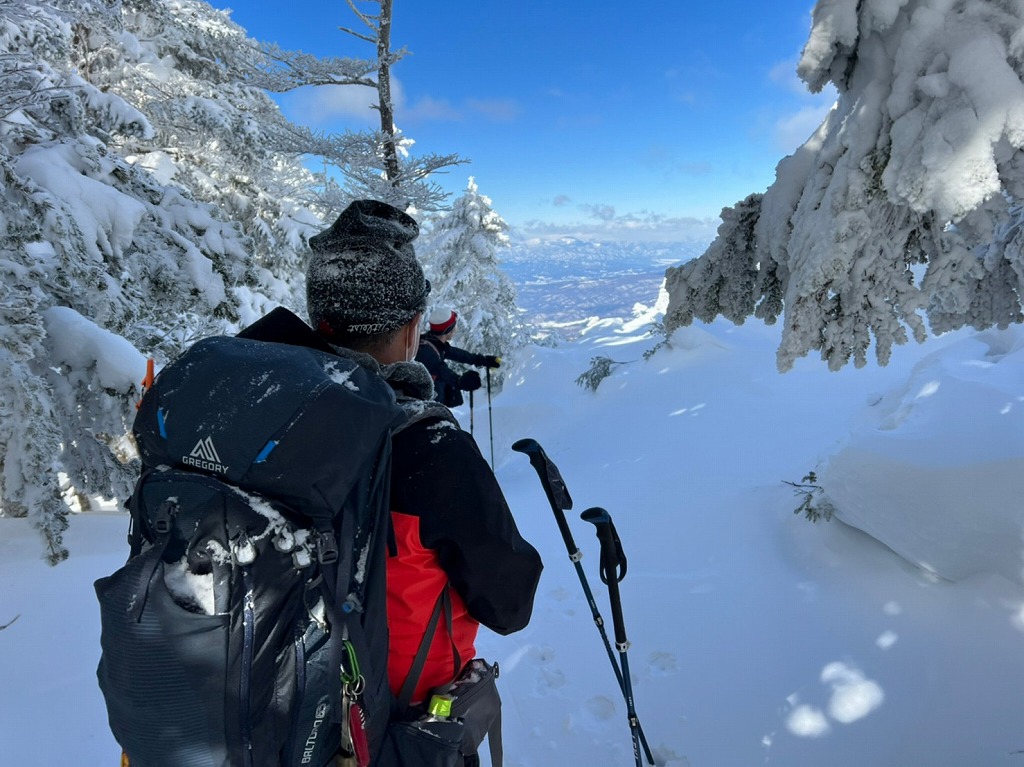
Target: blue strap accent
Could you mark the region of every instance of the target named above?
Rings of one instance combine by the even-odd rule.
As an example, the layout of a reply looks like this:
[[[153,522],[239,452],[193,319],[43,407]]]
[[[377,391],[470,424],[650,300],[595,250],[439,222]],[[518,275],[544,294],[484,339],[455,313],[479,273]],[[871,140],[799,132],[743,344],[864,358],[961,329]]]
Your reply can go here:
[[[157,419],[160,436],[165,439],[167,438],[167,434],[166,430],[165,421],[164,411],[162,408],[158,408],[157,413]]]
[[[264,447],[257,456],[254,461],[255,464],[261,463],[267,460],[267,458],[273,449],[278,445],[278,441],[274,440],[270,440]]]

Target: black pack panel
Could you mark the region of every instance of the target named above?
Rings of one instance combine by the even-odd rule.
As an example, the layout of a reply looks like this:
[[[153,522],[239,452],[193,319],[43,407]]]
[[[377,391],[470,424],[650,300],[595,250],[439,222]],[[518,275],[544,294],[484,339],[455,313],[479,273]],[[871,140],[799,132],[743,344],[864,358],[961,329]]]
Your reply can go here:
[[[233,484],[278,500],[301,513],[322,514],[324,509],[339,509],[357,480],[368,472],[368,467],[344,458],[352,456],[377,456],[381,436],[403,419],[390,388],[378,376],[349,360],[304,347],[231,337],[217,337],[198,342],[176,361],[163,369],[144,399],[133,428],[142,458],[146,466],[186,467],[220,477]]]

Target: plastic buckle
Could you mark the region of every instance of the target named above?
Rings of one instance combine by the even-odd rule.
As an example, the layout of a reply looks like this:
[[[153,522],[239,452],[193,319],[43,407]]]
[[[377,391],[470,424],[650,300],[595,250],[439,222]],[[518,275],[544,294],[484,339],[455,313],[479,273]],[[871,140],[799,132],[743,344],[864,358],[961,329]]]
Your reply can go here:
[[[337,543],[332,534],[320,532],[318,542],[318,553],[317,551],[318,561],[322,564],[331,564],[337,562],[339,555],[339,551]]]
[[[168,499],[163,502],[157,509],[153,518],[153,527],[155,532],[160,535],[165,535],[170,531],[172,519],[178,509],[178,505],[176,501]]]

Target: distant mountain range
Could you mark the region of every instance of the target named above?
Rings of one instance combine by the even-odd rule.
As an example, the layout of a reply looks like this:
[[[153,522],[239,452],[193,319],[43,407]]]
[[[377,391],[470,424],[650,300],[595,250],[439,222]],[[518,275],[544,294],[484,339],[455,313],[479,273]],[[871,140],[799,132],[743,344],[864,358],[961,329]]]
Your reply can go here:
[[[591,317],[630,317],[635,303],[650,305],[655,302],[667,267],[681,264],[703,253],[708,242],[600,242],[564,237],[544,240],[513,240],[510,248],[500,253],[501,265],[517,287],[519,305],[534,323],[570,322]]]

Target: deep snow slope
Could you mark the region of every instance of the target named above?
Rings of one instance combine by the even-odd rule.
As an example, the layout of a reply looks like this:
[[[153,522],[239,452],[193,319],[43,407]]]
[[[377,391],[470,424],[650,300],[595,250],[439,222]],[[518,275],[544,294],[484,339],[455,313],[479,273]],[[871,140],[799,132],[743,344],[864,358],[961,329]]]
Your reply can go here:
[[[804,360],[785,376],[774,372],[776,330],[724,324],[683,329],[649,362],[641,357],[654,343],[641,319],[581,322],[573,343],[526,350],[490,411],[480,396],[473,420],[478,441],[489,456],[488,420],[493,420],[496,471],[524,533],[540,550],[546,563],[531,626],[508,638],[482,632],[478,651],[502,664],[506,763],[512,767],[633,764],[630,734],[612,670],[537,478],[526,457],[509,448],[520,437],[536,438],[559,466],[576,505],[567,515],[600,610],[610,621],[606,590],[597,575],[597,539],[577,514],[590,506],[604,506],[613,518],[629,562],[621,590],[637,711],[660,764],[723,767],[765,764],[789,767],[1000,767],[1020,764],[1024,715],[1024,587],[998,574],[982,571],[953,582],[910,563],[876,540],[836,519],[814,524],[792,513],[799,501],[786,484],[824,465],[873,419],[879,403],[895,403],[909,389],[916,361],[945,348],[964,359],[958,336],[899,351],[890,367],[829,373],[820,362]],[[68,536],[72,559],[53,569],[44,564],[36,537],[22,520],[0,519],[0,626],[17,617],[0,635],[6,661],[0,667],[0,763],[30,767],[113,765],[118,761],[95,680],[99,625],[91,581],[117,567],[124,558],[126,519],[114,513],[74,517]],[[921,427],[936,456],[956,455],[965,439],[938,411]],[[599,353],[622,363],[594,394],[573,383]],[[975,439],[984,440],[992,424],[975,414]],[[954,379],[927,361],[941,388]],[[932,398],[953,415],[965,403]]]

